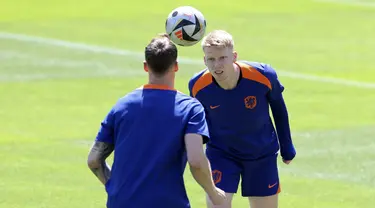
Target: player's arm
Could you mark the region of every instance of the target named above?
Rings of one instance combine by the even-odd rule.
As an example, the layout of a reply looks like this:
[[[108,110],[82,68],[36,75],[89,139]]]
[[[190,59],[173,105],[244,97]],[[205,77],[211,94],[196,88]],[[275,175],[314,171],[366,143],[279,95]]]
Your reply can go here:
[[[88,156],[88,160],[87,162],[90,169],[103,184],[106,184],[109,179],[111,175],[111,171],[109,166],[105,161],[108,156],[112,153],[114,149],[114,145],[109,143],[96,141],[91,148],[91,149]]]
[[[279,141],[280,147],[280,152],[283,159],[285,163],[289,163],[295,156],[296,152],[292,141],[290,128],[288,111],[282,93],[284,88],[278,80],[276,72],[268,65],[266,65],[267,74],[272,86],[272,88],[268,95],[268,99],[271,109],[275,124]]]
[[[284,162],[289,163],[288,161],[292,160],[295,157],[296,153],[292,140],[291,135],[289,122],[289,118],[287,108],[284,100],[282,97],[279,99],[270,101],[270,105],[275,123],[276,128],[280,145],[280,149],[282,158],[283,158]]]
[[[222,204],[225,199],[225,194],[221,189],[216,188],[212,177],[211,168],[208,160],[204,152],[203,145],[206,141],[205,139],[208,139],[209,134],[203,106],[196,101],[192,109],[191,114],[186,130],[184,140],[187,153],[188,164],[189,164],[191,174],[196,181],[205,191],[211,199],[214,204]]]
[[[90,150],[87,161],[88,167],[103,184],[106,184],[109,179],[111,175],[111,171],[110,168],[106,162],[106,158],[114,151],[114,110],[112,109],[101,123],[101,126],[96,137],[95,141]]]
[[[201,135],[195,134],[185,134],[185,142],[186,148],[189,167],[192,174],[194,178],[197,182],[205,191],[209,195],[213,195],[215,191],[215,186],[212,177],[211,168],[208,160],[204,153],[203,147],[202,142],[203,144],[203,139]]]

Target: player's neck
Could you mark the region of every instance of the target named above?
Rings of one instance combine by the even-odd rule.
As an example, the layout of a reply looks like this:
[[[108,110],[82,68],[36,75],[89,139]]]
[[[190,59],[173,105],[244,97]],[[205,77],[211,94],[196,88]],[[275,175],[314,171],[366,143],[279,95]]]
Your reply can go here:
[[[167,86],[169,88],[174,89],[174,74],[169,73],[165,75],[160,77],[155,76],[151,74],[149,74],[149,80],[148,84],[154,85],[158,85]]]
[[[220,82],[216,82],[220,85],[219,86],[226,90],[229,90],[235,88],[237,86],[239,78],[240,78],[240,69],[237,64],[233,64],[233,71],[228,77],[225,81]]]

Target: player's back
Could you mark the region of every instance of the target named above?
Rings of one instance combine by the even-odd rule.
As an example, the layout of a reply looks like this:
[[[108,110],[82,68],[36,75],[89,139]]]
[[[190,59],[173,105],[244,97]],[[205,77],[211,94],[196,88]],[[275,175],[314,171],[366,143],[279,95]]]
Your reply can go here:
[[[200,104],[188,96],[174,90],[164,89],[152,89],[156,86],[145,89],[138,89],[130,93],[119,101],[113,108],[114,120],[114,142],[115,148],[111,179],[106,185],[106,189],[108,193],[108,199],[107,206],[110,208],[118,208],[169,207],[180,208],[190,207],[184,186],[183,175],[187,160],[185,151],[184,140],[184,130],[187,124],[192,106]]]

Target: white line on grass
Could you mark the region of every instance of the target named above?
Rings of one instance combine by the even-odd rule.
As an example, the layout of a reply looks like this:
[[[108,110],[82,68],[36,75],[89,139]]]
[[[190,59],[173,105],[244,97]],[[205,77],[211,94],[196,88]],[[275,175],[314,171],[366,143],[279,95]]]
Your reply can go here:
[[[350,80],[335,78],[318,76],[306,74],[302,74],[298,73],[285,71],[281,70],[277,71],[280,76],[282,76],[290,78],[305,80],[320,82],[335,84],[340,85],[351,86],[360,88],[364,88],[375,89],[375,83],[372,83],[362,82]]]
[[[327,147],[316,149],[306,148],[302,148],[304,147],[297,148],[299,153],[298,152],[299,157],[306,158],[316,157],[323,156],[321,157],[326,157],[329,155],[333,155],[336,157],[340,156],[344,156],[344,155],[348,157],[349,154],[351,156],[355,155],[367,153],[371,154],[373,151],[375,147],[375,145],[371,145],[361,146],[358,145],[354,146],[337,146],[339,145],[332,147]]]
[[[33,36],[26,35],[22,34],[17,34],[4,32],[0,32],[0,39],[9,39],[24,42],[39,43],[37,44],[49,45],[67,48],[69,49],[73,49],[95,53],[115,55],[126,56],[131,56],[139,58],[144,58],[144,55],[141,53],[133,51],[108,47],[98,46],[89,44],[73,42],[63,40],[48,38]],[[179,58],[179,61],[184,64],[203,65],[202,61],[200,60],[185,58]]]
[[[297,167],[292,165],[288,166],[284,166],[283,164],[279,166],[279,169],[281,173],[299,177],[313,178],[316,179],[329,180],[338,181],[346,183],[350,182],[358,184],[365,184],[366,179],[367,178],[363,175],[356,175],[349,173],[336,173],[327,171],[315,170],[313,171],[305,169],[301,167]],[[369,185],[367,182],[366,184]],[[371,183],[370,186],[372,185]]]
[[[354,0],[314,0],[317,2],[327,3],[331,3],[345,5],[353,6],[368,7],[375,8],[375,2],[369,2]]]
[[[106,77],[117,77],[140,76],[140,73],[135,72],[135,73],[130,72],[120,73],[116,71],[111,71],[107,72],[96,72],[88,74],[50,74],[36,73],[31,75],[27,74],[20,74],[4,75],[0,75],[0,82],[13,82],[17,81],[22,82],[26,81],[47,80],[56,79],[54,80],[63,79],[80,79],[85,78]]]
[[[28,35],[11,33],[5,32],[0,32],[0,39],[6,39],[19,41],[24,42],[28,42],[40,44],[47,45],[62,47],[70,49],[73,49],[95,53],[107,54],[114,55],[131,56],[139,58],[143,58],[143,54],[138,52],[133,51],[114,48],[98,46],[89,44],[72,42],[56,39],[40,37],[32,36]],[[375,89],[375,83],[369,83],[349,80],[334,78],[317,76],[313,75],[297,73],[288,71],[278,70],[279,75],[282,76],[295,79],[306,80],[347,86],[351,86],[360,88]],[[192,59],[180,57],[178,62],[185,64],[199,65],[202,66],[203,64],[201,60],[196,59]]]
[[[52,79],[65,79],[63,78],[75,79],[91,77],[116,76],[116,77],[135,76],[145,75],[145,73],[140,70],[126,68],[128,70],[116,67],[111,67],[101,61],[79,60],[64,59],[58,58],[40,57],[25,53],[21,53],[16,51],[0,50],[0,60],[2,60],[2,67],[11,71],[9,74],[0,74],[0,82],[25,81]],[[30,70],[30,68],[46,69],[51,73],[37,71],[30,73],[22,73],[12,72],[12,68],[17,68],[17,70],[24,69],[25,71]],[[62,69],[68,69],[67,73],[56,73],[56,69]],[[89,74],[84,72],[82,73],[78,72],[77,69],[85,69],[90,71]],[[11,65],[9,66],[3,61],[10,61]]]

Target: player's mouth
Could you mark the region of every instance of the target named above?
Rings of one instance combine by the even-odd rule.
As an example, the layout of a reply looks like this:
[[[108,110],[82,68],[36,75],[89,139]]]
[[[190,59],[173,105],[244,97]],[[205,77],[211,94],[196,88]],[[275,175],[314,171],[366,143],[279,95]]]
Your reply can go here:
[[[219,75],[223,74],[223,70],[217,70],[213,72],[217,75]]]

